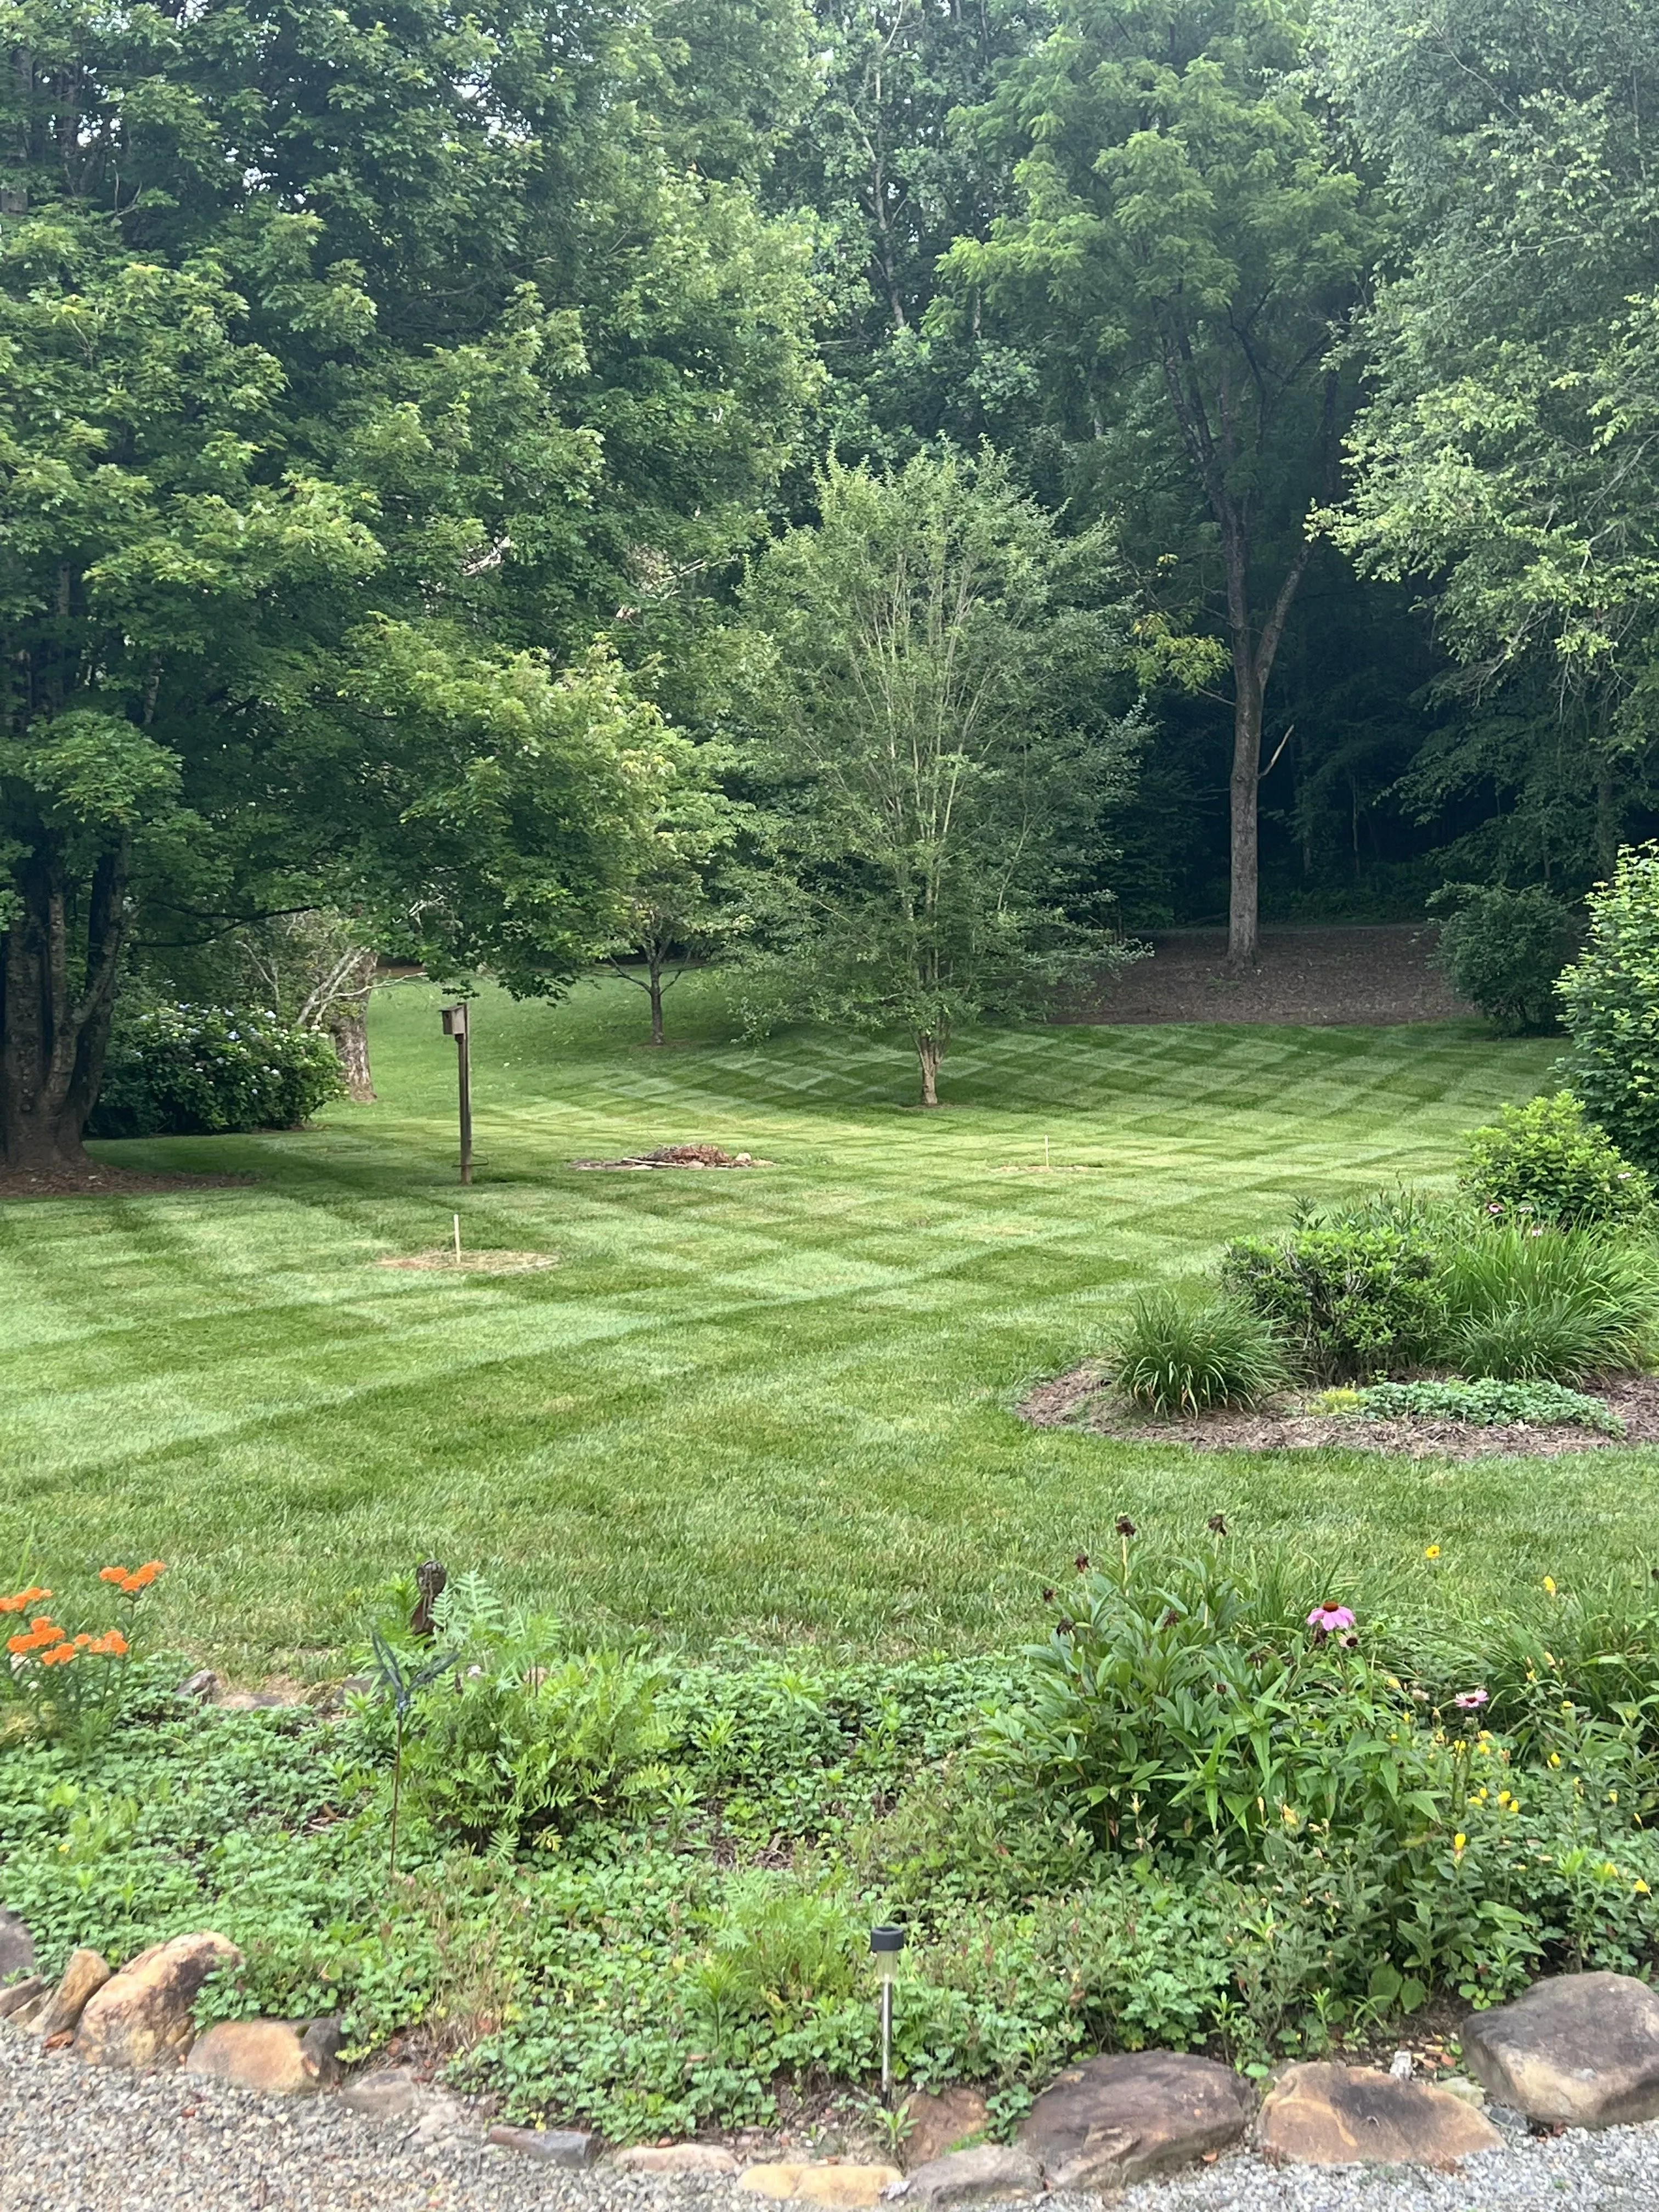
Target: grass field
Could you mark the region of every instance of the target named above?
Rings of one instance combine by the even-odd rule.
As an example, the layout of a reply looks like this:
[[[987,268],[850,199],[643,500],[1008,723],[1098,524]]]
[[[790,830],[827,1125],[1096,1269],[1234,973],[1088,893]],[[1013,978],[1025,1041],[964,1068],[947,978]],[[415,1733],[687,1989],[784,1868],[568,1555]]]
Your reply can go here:
[[[703,1645],[726,1634],[889,1650],[1006,1644],[1034,1620],[1036,1587],[1108,1534],[1118,1513],[1166,1529],[1220,1506],[1255,1537],[1354,1562],[1416,1561],[1431,1540],[1473,1595],[1511,1577],[1571,1573],[1647,1545],[1657,1462],[1650,1453],[1424,1469],[1352,1455],[1211,1457],[1023,1428],[1009,1410],[1023,1384],[1093,1349],[1109,1313],[1136,1285],[1196,1275],[1228,1234],[1285,1218],[1295,1196],[1448,1175],[1461,1131],[1536,1086],[1553,1048],[1488,1041],[1472,1025],[1394,1030],[1076,1029],[984,1034],[963,1041],[946,1068],[947,1111],[909,1111],[915,1073],[903,1051],[820,1034],[734,1043],[714,990],[690,978],[671,1004],[679,1042],[650,1051],[641,994],[617,981],[554,1011],[485,995],[474,1018],[479,1182],[462,1194],[453,1179],[453,1060],[425,984],[388,987],[374,1010],[378,1107],[336,1109],[307,1133],[100,1147],[131,1166],[253,1173],[257,1187],[0,1207],[0,1366],[4,1389],[0,1575],[158,1554],[171,1563],[161,1612],[171,1633],[248,1676],[277,1665],[320,1672],[353,1637],[368,1595],[429,1552],[552,1602],[588,1626]],[[374,1262],[444,1243],[458,1204],[468,1243],[556,1251],[557,1266],[521,1277],[420,1275]],[[748,1174],[593,1175],[568,1163],[696,1138],[752,1151],[771,1164]]]

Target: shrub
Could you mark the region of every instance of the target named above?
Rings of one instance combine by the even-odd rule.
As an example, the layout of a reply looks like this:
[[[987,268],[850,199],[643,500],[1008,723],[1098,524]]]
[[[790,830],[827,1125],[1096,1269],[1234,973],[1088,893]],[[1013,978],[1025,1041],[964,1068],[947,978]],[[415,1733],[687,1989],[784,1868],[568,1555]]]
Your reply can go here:
[[[1659,844],[1623,851],[1613,879],[1590,894],[1589,936],[1584,951],[1559,980],[1558,998],[1572,1042],[1563,1070],[1572,1091],[1628,1158],[1644,1169],[1659,1170]]]
[[[1448,909],[1433,957],[1455,992],[1489,1018],[1503,1034],[1545,1032],[1559,1025],[1553,988],[1571,949],[1571,921],[1562,904],[1541,889],[1510,890],[1502,886],[1455,884],[1435,895],[1429,904]]]
[[[239,1130],[296,1126],[343,1089],[339,1063],[329,1038],[257,1011],[162,1005],[118,1018],[100,1093],[88,1128],[91,1136],[108,1138],[219,1133]]]
[[[1656,1300],[1650,1264],[1644,1255],[1604,1230],[1557,1231],[1502,1227],[1469,1238],[1445,1252],[1438,1278],[1446,1311],[1442,1352],[1466,1374],[1502,1379],[1571,1381],[1593,1374],[1640,1364],[1646,1354],[1654,1324]]]
[[[1488,1376],[1474,1381],[1451,1379],[1380,1383],[1361,1390],[1331,1394],[1349,1402],[1323,1406],[1320,1409],[1375,1419],[1412,1417],[1459,1420],[1479,1425],[1567,1423],[1613,1436],[1625,1434],[1625,1423],[1601,1400],[1547,1381],[1504,1381]]]
[[[1269,1324],[1240,1300],[1223,1297],[1196,1305],[1166,1290],[1137,1298],[1109,1350],[1115,1386],[1130,1402],[1164,1417],[1226,1405],[1248,1407],[1257,1404],[1290,1379],[1285,1354]]]
[[[1601,1129],[1588,1120],[1579,1100],[1568,1091],[1539,1096],[1523,1106],[1505,1108],[1498,1123],[1470,1133],[1461,1182],[1463,1188],[1496,1219],[1522,1213],[1549,1225],[1568,1227],[1635,1221],[1648,1211],[1653,1194],[1648,1176],[1631,1166]]]
[[[1282,1238],[1236,1240],[1223,1257],[1224,1284],[1292,1344],[1308,1370],[1323,1380],[1374,1376],[1414,1363],[1441,1333],[1443,1324],[1435,1282],[1435,1248],[1423,1225],[1378,1222],[1376,1225],[1299,1227]]]

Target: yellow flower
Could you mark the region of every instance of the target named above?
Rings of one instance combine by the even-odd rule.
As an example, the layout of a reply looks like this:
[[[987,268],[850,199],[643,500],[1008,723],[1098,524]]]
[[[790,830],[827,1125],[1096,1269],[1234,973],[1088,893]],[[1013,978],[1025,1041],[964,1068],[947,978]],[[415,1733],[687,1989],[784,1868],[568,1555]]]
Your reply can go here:
[[[1286,1826],[1293,1828],[1298,1825],[1298,1815],[1291,1807],[1286,1804],[1281,1807],[1281,1819]]]
[[[1559,1753],[1552,1753],[1548,1758],[1547,1763],[1550,1767],[1559,1769],[1562,1763]]]
[[[1649,1886],[1644,1881],[1638,1879],[1633,1883],[1633,1894],[1639,1895],[1646,1895],[1650,1893]]]
[[[1547,1595],[1553,1596],[1557,1594],[1557,1585],[1553,1578],[1547,1575],[1543,1579],[1542,1586]]]
[[[1424,1555],[1426,1559],[1431,1560],[1437,1559],[1442,1554],[1442,1547],[1437,1544],[1432,1544],[1425,1547]]]
[[[1610,1804],[1616,1805],[1619,1801],[1619,1795],[1616,1789],[1608,1790],[1607,1801]]]
[[[1467,1834],[1460,1831],[1454,1836],[1454,1851],[1461,1855],[1467,1846],[1468,1840]]]

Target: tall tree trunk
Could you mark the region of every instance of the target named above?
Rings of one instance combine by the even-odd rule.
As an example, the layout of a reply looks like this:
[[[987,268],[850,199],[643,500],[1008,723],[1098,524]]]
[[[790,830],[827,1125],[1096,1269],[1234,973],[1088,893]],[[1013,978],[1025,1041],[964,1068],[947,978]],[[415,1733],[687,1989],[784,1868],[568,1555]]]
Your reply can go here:
[[[99,859],[87,894],[84,952],[77,941],[70,896],[60,856],[45,844],[26,857],[11,878],[16,911],[0,945],[0,1158],[8,1169],[38,1174],[86,1171],[90,1164],[83,1148],[84,1129],[100,1085],[113,1012],[119,958],[126,932],[127,845],[125,842]]]
[[[1259,799],[1263,702],[1263,688],[1256,678],[1254,658],[1245,640],[1243,650],[1236,638],[1233,759],[1230,783],[1230,881],[1228,962],[1235,967],[1254,965],[1259,951]]]
[[[373,1084],[368,1037],[366,1006],[346,1005],[335,1009],[326,1025],[340,1063],[349,1097],[355,1103],[374,1103],[377,1096]]]
[[[665,1042],[663,1006],[662,962],[659,951],[653,945],[648,953],[648,990],[651,1020],[651,1044],[660,1048]]]
[[[939,1103],[937,1089],[938,1072],[945,1054],[945,1043],[936,1036],[924,1033],[917,1035],[915,1041],[921,1075],[921,1104],[924,1109],[936,1109]]]

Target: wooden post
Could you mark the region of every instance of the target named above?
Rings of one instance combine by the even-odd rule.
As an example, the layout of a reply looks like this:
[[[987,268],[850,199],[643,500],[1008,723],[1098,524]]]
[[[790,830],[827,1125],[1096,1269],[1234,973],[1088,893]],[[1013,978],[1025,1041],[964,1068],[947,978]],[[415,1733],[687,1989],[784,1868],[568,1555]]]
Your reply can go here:
[[[463,1185],[471,1185],[472,1179],[472,1138],[470,1073],[470,1030],[467,1002],[460,1001],[442,1009],[443,1033],[454,1037],[458,1048],[460,1180]]]

